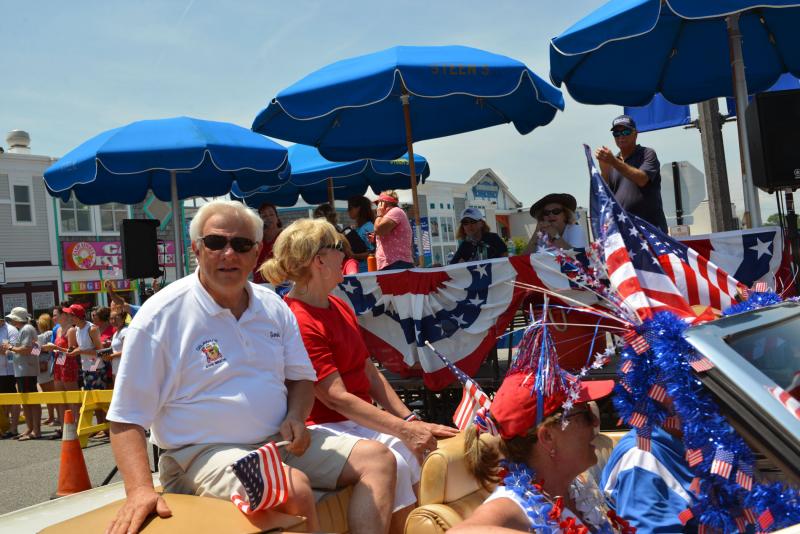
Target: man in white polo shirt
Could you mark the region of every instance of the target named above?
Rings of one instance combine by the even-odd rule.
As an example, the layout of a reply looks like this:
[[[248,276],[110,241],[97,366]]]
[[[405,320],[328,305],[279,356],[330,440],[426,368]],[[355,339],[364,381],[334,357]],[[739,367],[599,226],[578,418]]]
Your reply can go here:
[[[275,293],[246,280],[257,263],[263,223],[256,213],[238,202],[214,201],[202,206],[191,223],[190,236],[198,264],[197,272],[167,286],[144,303],[129,326],[108,418],[111,423],[111,444],[125,484],[127,501],[110,527],[111,533],[136,532],[148,515],[154,512],[165,518],[171,514],[164,500],[154,491],[148,463],[144,429],[151,429],[151,441],[164,450],[159,463],[160,480],[165,491],[230,499],[232,493],[246,494],[243,487],[228,466],[267,441],[287,440],[292,442],[281,450],[292,490],[289,501],[277,509],[309,518],[309,526],[315,531],[317,522],[311,488],[330,489],[355,484],[348,516],[351,532],[386,532],[394,496],[395,470],[393,453],[377,442],[306,429],[304,423],[314,401],[313,384],[316,378],[292,313]]]

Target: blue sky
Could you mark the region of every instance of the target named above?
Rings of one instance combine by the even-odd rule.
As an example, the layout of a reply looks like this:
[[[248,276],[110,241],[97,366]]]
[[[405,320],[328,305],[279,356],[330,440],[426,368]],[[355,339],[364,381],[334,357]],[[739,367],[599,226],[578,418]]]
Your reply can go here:
[[[0,134],[19,127],[31,133],[33,153],[60,156],[99,132],[137,120],[184,115],[228,121],[249,127],[254,117],[278,91],[312,71],[337,60],[397,45],[468,45],[507,55],[522,61],[545,79],[549,78],[548,40],[605,2],[601,0],[531,0],[483,2],[459,0],[387,2],[375,1],[213,1],[209,0],[137,1],[24,2],[0,0],[0,28],[4,52],[0,61]],[[521,137],[510,124],[448,138],[417,143],[414,150],[427,157],[432,167],[431,179],[464,183],[479,168],[490,167],[506,180],[515,195],[527,205],[553,190],[572,193],[583,206],[588,203],[588,178],[580,144],[614,146],[608,130],[611,119],[622,110],[612,106],[585,106],[566,97],[566,109],[549,125]],[[684,159],[703,171],[702,155],[698,130],[674,129],[640,135],[640,143],[655,148],[662,163]],[[742,197],[735,123],[723,127],[732,199],[741,211]],[[774,199],[762,194],[762,212],[766,215],[774,211]]]

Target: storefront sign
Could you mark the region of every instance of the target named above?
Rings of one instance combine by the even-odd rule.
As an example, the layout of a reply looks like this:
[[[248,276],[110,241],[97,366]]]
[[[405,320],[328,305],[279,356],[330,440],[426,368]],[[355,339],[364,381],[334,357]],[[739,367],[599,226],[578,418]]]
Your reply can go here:
[[[103,281],[99,280],[92,280],[86,281],[63,282],[63,290],[65,294],[92,293],[104,291],[103,285]],[[121,280],[112,280],[113,286],[116,291],[127,291],[131,289],[131,281],[126,279]]]
[[[43,309],[52,310],[55,306],[55,299],[53,291],[46,291],[44,292],[34,292],[31,294],[32,300],[32,304],[33,310],[45,310]]]
[[[474,198],[497,200],[500,188],[493,180],[485,179],[473,186],[472,191]]]
[[[12,294],[4,294],[2,297],[3,311],[3,315],[10,313],[13,308],[18,307],[22,307],[27,309],[27,298],[25,293],[16,293]]]
[[[121,242],[113,241],[109,242],[93,241],[82,241],[78,242],[63,242],[64,270],[71,271],[99,270],[122,269],[122,247]],[[175,246],[173,241],[159,243],[159,263],[164,266],[175,266]]]

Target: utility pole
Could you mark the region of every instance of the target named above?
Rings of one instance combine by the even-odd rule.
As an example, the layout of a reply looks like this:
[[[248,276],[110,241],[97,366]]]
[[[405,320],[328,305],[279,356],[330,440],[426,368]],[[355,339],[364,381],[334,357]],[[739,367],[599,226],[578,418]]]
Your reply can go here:
[[[697,123],[700,132],[708,197],[712,231],[717,232],[734,229],[729,188],[722,133],[722,119],[720,115],[717,98],[698,103],[699,117]]]

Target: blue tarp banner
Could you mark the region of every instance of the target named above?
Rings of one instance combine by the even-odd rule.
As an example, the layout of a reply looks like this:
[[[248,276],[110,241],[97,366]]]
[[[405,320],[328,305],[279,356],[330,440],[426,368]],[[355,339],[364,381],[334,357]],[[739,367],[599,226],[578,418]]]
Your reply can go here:
[[[629,115],[635,119],[638,132],[644,132],[686,125],[692,122],[688,105],[676,105],[671,103],[658,93],[648,105],[640,107],[624,107],[625,114]]]

